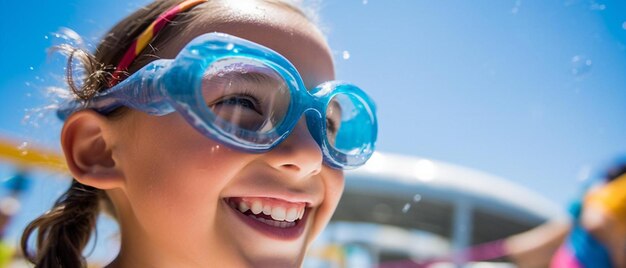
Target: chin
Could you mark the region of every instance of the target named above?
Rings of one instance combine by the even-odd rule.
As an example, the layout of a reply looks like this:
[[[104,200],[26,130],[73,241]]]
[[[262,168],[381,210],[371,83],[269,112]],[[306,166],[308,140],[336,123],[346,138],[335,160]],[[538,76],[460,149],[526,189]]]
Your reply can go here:
[[[301,267],[304,257],[304,252],[299,253],[294,256],[290,256],[278,254],[276,254],[273,256],[258,256],[247,258],[245,261],[246,267],[261,267],[266,268],[264,267],[270,268],[279,267],[283,268],[283,267],[287,268],[294,267]]]

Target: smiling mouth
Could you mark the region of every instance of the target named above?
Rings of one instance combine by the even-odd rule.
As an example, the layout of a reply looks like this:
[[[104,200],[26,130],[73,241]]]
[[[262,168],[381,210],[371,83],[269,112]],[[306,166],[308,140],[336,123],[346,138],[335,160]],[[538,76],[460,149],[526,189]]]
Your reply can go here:
[[[302,233],[306,224],[306,220],[309,209],[305,203],[290,203],[271,198],[250,198],[232,197],[224,199],[225,203],[229,206],[242,221],[256,230],[270,237],[279,239],[290,240],[299,237]]]

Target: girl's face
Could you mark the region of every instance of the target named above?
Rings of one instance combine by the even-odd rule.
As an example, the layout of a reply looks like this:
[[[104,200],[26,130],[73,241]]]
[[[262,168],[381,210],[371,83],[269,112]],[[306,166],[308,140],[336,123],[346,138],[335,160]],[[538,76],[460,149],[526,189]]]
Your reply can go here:
[[[307,247],[328,222],[339,200],[344,184],[342,172],[323,165],[320,149],[309,133],[303,117],[286,140],[270,152],[262,154],[250,154],[228,148],[198,133],[177,112],[160,118],[135,111],[131,111],[125,115],[111,135],[116,135],[112,157],[123,172],[125,180],[122,187],[108,192],[117,207],[122,231],[122,249],[117,261],[126,262],[133,258],[136,264],[168,266],[262,266],[283,267],[300,265]],[[206,15],[173,39],[157,53],[162,58],[173,58],[188,41],[201,34],[216,31],[232,34],[272,48],[290,60],[300,72],[308,89],[333,78],[333,65],[329,50],[319,31],[300,15],[286,7],[261,2],[233,1],[223,5],[231,4],[217,15]],[[257,214],[239,212],[247,207]]]

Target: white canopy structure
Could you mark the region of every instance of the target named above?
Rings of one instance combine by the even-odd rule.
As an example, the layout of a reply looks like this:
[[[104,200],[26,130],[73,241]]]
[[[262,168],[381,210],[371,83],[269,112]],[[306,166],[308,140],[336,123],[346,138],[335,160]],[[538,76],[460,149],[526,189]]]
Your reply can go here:
[[[375,153],[366,165],[356,170],[346,172],[346,187],[342,198],[326,234],[327,242],[342,245],[359,244],[373,255],[373,262],[405,258],[418,259],[451,251],[464,249],[472,245],[493,241],[533,228],[550,218],[565,216],[564,211],[554,203],[538,194],[510,181],[468,168],[427,159],[380,153]]]

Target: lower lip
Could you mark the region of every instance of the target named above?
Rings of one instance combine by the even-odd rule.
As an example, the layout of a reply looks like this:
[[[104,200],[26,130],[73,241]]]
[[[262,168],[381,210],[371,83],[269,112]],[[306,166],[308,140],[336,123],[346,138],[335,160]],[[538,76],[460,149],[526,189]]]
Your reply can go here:
[[[307,219],[309,213],[308,208],[305,212],[302,219],[298,220],[294,226],[286,228],[282,228],[270,226],[264,223],[258,221],[234,209],[227,204],[225,204],[228,209],[233,212],[236,216],[238,218],[252,228],[265,235],[271,238],[282,240],[294,240],[301,236],[303,232],[306,225]]]

